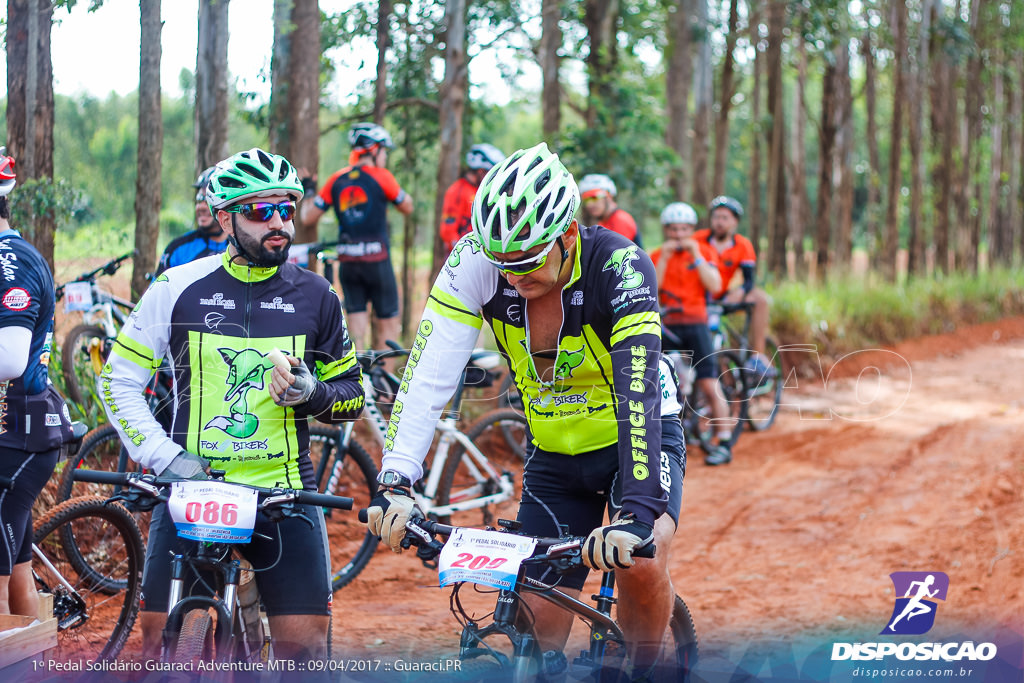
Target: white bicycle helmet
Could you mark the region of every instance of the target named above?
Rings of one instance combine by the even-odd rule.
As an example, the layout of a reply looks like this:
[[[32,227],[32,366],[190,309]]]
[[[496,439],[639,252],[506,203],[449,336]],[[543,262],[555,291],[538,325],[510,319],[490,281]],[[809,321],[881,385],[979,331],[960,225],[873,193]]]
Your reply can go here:
[[[605,193],[614,198],[618,192],[614,182],[607,175],[601,174],[588,174],[583,177],[579,183],[579,189],[582,197],[594,196],[601,193]]]
[[[571,224],[579,201],[579,193],[575,180],[556,155],[550,151],[544,142],[531,148],[519,150],[493,167],[484,178],[476,193],[472,210],[472,225],[474,234],[486,253],[503,253],[530,249],[538,245],[547,244],[566,232]]]
[[[385,129],[376,123],[363,123],[355,124],[349,132],[348,136],[348,140],[353,150],[368,150],[377,145],[382,145],[387,149],[393,149],[394,145],[391,137]]]
[[[487,170],[504,159],[505,157],[504,153],[493,145],[482,143],[473,145],[467,153],[466,158],[467,167],[474,170],[481,169]]]
[[[696,225],[698,222],[698,217],[696,211],[689,204],[681,202],[677,202],[667,205],[661,214],[660,218],[662,225],[675,224],[681,224]]]

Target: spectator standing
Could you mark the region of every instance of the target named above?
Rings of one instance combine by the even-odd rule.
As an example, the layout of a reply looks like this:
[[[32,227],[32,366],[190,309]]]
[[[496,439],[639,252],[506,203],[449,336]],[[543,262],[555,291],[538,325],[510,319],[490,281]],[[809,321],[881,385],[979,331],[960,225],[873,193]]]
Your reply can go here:
[[[307,189],[301,209],[301,220],[305,225],[315,224],[329,208],[333,208],[339,226],[337,251],[340,267],[339,279],[343,294],[346,317],[355,348],[367,348],[365,339],[370,323],[367,307],[371,303],[374,317],[373,348],[381,348],[384,340],[397,339],[400,332],[399,304],[397,284],[390,256],[389,228],[386,217],[388,204],[392,204],[403,214],[412,214],[413,201],[386,167],[389,150],[395,148],[391,137],[383,127],[372,123],[360,123],[352,127],[348,137],[352,150],[348,166],[333,173],[310,202],[311,191]],[[311,179],[305,178],[303,183],[304,190],[312,185]]]
[[[462,175],[449,187],[445,194],[442,210],[440,233],[446,252],[450,252],[456,242],[463,236],[472,230],[471,220],[472,206],[477,189],[482,179],[493,166],[505,158],[504,154],[491,144],[481,143],[472,146],[466,156],[466,168]]]
[[[61,446],[70,436],[70,416],[63,399],[49,380],[48,371],[54,329],[55,288],[52,274],[43,256],[9,224],[10,214],[8,196],[15,186],[14,160],[0,147],[0,531],[0,614],[38,615],[38,596],[31,569],[32,509],[34,502],[54,470]]]

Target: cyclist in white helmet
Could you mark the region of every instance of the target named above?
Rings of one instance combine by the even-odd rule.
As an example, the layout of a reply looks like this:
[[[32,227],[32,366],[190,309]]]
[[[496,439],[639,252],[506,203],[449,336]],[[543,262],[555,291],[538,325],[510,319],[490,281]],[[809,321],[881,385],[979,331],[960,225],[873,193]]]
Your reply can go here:
[[[483,143],[472,145],[466,156],[466,166],[462,175],[446,190],[442,210],[440,233],[446,251],[450,252],[456,242],[471,230],[471,215],[473,200],[480,182],[489,170],[497,163],[503,160],[505,156],[502,151],[490,144]]]
[[[583,219],[590,225],[600,225],[626,237],[642,248],[642,241],[635,219],[626,211],[618,207],[616,200],[617,190],[615,183],[609,176],[602,174],[587,174],[580,180],[579,189],[581,194]]]
[[[582,556],[588,568],[616,571],[620,594],[618,619],[629,641],[634,671],[642,677],[656,667],[675,595],[668,570],[681,501],[685,458],[674,374],[661,356],[660,321],[654,267],[647,255],[629,240],[604,228],[580,226],[574,218],[579,199],[577,183],[556,155],[543,143],[513,154],[492,168],[477,191],[472,214],[473,231],[458,241],[431,289],[415,343],[416,362],[408,365],[393,410],[382,461],[381,488],[367,510],[370,529],[397,552],[414,505],[408,488],[423,475],[422,461],[430,447],[437,411],[449,401],[484,323],[490,325],[522,396],[532,438],[528,448],[518,520],[527,534],[557,537],[563,523],[573,535],[587,536]],[[572,623],[571,615],[535,597],[524,596],[534,614],[542,649],[562,650]],[[585,569],[559,578],[537,571],[531,575],[579,594],[589,569]],[[633,551],[654,541],[658,548],[654,559],[634,558]]]

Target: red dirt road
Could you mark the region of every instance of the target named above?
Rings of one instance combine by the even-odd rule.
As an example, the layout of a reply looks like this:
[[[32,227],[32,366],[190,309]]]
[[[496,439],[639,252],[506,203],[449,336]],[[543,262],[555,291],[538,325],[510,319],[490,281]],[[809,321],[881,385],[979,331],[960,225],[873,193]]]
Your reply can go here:
[[[684,492],[682,521],[673,545],[672,576],[677,591],[687,601],[697,626],[703,660],[724,670],[743,653],[743,644],[767,638],[786,640],[819,633],[818,643],[831,647],[829,635],[860,628],[863,640],[876,639],[893,609],[893,587],[888,574],[897,571],[938,571],[948,573],[951,588],[928,639],[962,634],[1024,634],[1024,404],[1021,375],[1024,364],[1024,319],[1018,318],[901,344],[897,349],[859,354],[840,363],[827,383],[788,378],[785,408],[774,427],[764,434],[744,433],[731,466],[705,467],[699,449],[692,449]],[[385,660],[429,660],[456,649],[459,628],[448,610],[448,589],[435,588],[436,574],[423,568],[409,551],[399,556],[382,549],[361,576],[335,596],[335,651]],[[481,614],[493,607],[493,598],[480,601]]]

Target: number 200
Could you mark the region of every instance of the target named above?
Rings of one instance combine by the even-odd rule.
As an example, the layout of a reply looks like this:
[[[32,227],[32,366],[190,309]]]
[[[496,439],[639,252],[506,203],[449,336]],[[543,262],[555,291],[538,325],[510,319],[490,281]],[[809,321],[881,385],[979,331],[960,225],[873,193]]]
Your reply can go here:
[[[479,555],[475,556],[468,553],[458,553],[458,559],[453,562],[451,567],[468,568],[473,570],[490,569],[495,569],[505,563],[508,559],[503,557],[491,558],[485,555]]]

